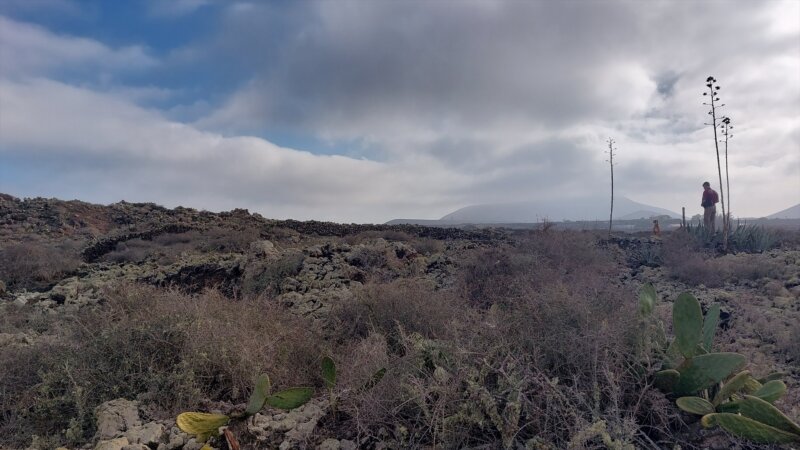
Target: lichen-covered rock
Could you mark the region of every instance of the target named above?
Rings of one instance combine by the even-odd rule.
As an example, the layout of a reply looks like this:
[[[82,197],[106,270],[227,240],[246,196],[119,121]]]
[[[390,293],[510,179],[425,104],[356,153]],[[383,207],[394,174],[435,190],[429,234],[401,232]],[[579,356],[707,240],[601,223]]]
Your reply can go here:
[[[318,422],[325,414],[328,403],[324,400],[313,400],[306,404],[289,412],[283,412],[275,410],[265,410],[264,414],[258,413],[248,421],[247,428],[263,446],[271,448],[290,449],[296,448],[307,441],[311,436],[316,428]]]
[[[93,450],[122,450],[129,445],[129,441],[124,437],[119,438],[104,440],[99,441]]]
[[[122,435],[126,432],[142,425],[138,409],[138,402],[124,399],[116,399],[104,403],[100,405],[95,409],[95,413],[97,424],[97,431],[94,437],[100,441],[116,438]]]
[[[279,251],[271,241],[267,240],[258,240],[260,241],[255,241],[250,244],[250,250],[255,254],[259,256],[264,256],[268,257],[276,255],[280,253]]]
[[[355,442],[348,440],[341,440],[330,438],[322,442],[317,448],[317,450],[354,450],[358,447]]]
[[[159,444],[164,433],[164,426],[155,422],[151,422],[140,426],[135,427],[127,431],[125,435],[131,443],[138,444],[142,444],[146,446],[155,445]]]

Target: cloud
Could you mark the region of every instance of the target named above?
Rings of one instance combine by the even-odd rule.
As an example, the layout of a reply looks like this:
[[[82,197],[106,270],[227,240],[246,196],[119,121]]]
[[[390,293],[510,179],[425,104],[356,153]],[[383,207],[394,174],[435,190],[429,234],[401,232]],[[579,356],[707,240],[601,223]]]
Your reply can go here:
[[[112,74],[119,71],[138,71],[148,69],[157,65],[157,60],[153,57],[141,46],[127,46],[114,49],[94,40],[70,36],[57,35],[40,26],[13,20],[0,15],[0,65],[4,77],[21,77],[61,73],[66,72],[83,74],[83,76],[95,77]]]
[[[717,179],[713,138],[701,95],[708,74],[720,80],[724,111],[736,124],[730,152],[734,213],[765,215],[800,201],[800,115],[800,23],[785,18],[800,15],[799,3],[774,1],[638,2],[342,2],[240,2],[219,7],[219,28],[194,38],[188,45],[166,50],[164,60],[156,60],[144,46],[113,47],[93,40],[59,34],[35,25],[0,18],[2,81],[0,93],[0,161],[17,167],[14,181],[0,181],[0,188],[54,196],[66,191],[93,201],[140,200],[218,209],[245,206],[271,217],[320,218],[348,221],[381,221],[402,216],[435,218],[468,204],[586,195],[608,190],[605,138],[615,137],[619,147],[615,181],[618,194],[676,211],[694,208],[700,182]],[[97,83],[98,76],[156,68],[201,84],[182,89],[147,78],[143,86]],[[291,135],[329,144],[349,156],[312,154],[313,144],[303,150],[283,147],[253,136]],[[152,17],[190,17],[206,1],[148,2]]]
[[[313,218],[345,221],[354,217],[364,221],[384,221],[394,215],[438,211],[454,200],[451,190],[463,187],[469,180],[434,165],[427,168],[396,166],[334,155],[326,156],[280,147],[255,137],[225,137],[166,120],[158,113],[146,110],[110,95],[43,79],[24,82],[1,81],[0,157],[25,170],[16,174],[19,185],[30,185],[29,178],[52,173],[41,185],[58,193],[70,191],[74,185],[83,185],[82,196],[94,201],[155,200],[173,206],[180,204],[209,209],[223,209],[239,206],[249,207],[272,217]],[[452,187],[435,189],[439,182]],[[13,185],[0,187],[13,193]]]
[[[148,0],[147,5],[149,14],[154,17],[165,18],[174,18],[190,14],[200,8],[212,4],[212,0]]]
[[[5,13],[19,13],[26,14],[43,12],[57,14],[63,16],[80,16],[81,6],[70,0],[4,0],[0,5],[0,12]]]

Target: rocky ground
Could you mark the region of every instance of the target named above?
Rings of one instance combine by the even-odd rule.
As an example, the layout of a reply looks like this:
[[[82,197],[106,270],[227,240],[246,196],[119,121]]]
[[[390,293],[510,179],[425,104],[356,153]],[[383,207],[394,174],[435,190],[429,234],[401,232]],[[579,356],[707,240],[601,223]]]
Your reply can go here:
[[[142,284],[161,289],[177,289],[189,296],[211,288],[234,300],[253,295],[265,295],[289,312],[325,327],[333,307],[349,301],[363,286],[407,279],[419,280],[442,292],[458,288],[459,272],[469,256],[484,249],[500,248],[512,239],[511,232],[489,229],[474,231],[413,226],[356,225],[270,220],[243,210],[215,213],[179,208],[170,210],[151,204],[118,203],[108,206],[43,199],[20,200],[0,194],[0,276],[0,307],[5,314],[13,308],[26,308],[29,327],[0,323],[0,351],[29,346],[59,336],[54,330],[38,327],[31,317],[63,315],[94,308],[102,308],[114,286]],[[634,291],[645,283],[652,283],[663,300],[656,312],[669,324],[670,302],[681,292],[691,292],[706,306],[714,302],[722,304],[724,320],[717,344],[721,350],[746,354],[751,369],[757,376],[781,370],[790,393],[778,403],[789,417],[800,418],[800,248],[791,245],[758,254],[712,256],[715,266],[703,270],[725,270],[725,276],[708,285],[677,276],[675,268],[664,261],[664,240],[645,237],[623,237],[598,241],[598,246],[613,254],[617,265],[608,281]],[[178,429],[172,416],[162,414],[136,398],[115,398],[94,408],[94,433],[80,447],[89,449],[199,449],[203,445]],[[252,448],[282,448],[354,449],[360,446],[351,433],[325,435],[328,399],[322,394],[300,408],[288,412],[266,409],[249,419],[240,432]],[[721,432],[700,430],[696,422],[687,426],[699,434],[696,447],[725,448],[733,444]],[[27,448],[50,448],[59,438],[35,436]],[[242,405],[208,401],[206,410],[228,413]],[[5,410],[0,418],[9,422],[17,412]],[[397,441],[387,437],[385,448],[398,447]]]

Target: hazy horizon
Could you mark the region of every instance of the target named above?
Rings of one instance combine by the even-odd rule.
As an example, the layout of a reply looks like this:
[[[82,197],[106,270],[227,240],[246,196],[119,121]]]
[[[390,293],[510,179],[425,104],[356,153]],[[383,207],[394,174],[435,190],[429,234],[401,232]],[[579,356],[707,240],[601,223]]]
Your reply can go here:
[[[678,212],[683,205],[689,217],[700,212],[701,182],[719,186],[713,136],[702,94],[707,76],[717,77],[723,111],[735,124],[729,149],[733,215],[763,217],[800,203],[800,1],[629,2],[343,1],[260,2],[197,0],[111,2],[58,0],[11,0],[0,3],[0,191],[20,197],[44,196],[104,203],[126,200],[217,211],[243,207],[267,217],[379,223],[398,218],[437,219],[469,205],[609,196],[609,178],[605,140],[616,139],[615,196]]]

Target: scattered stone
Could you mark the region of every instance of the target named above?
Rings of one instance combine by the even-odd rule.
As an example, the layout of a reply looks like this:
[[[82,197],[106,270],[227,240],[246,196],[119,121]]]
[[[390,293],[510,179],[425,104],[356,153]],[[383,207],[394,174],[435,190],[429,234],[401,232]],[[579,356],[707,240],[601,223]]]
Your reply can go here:
[[[94,448],[94,450],[122,450],[130,444],[126,437],[116,438],[117,439],[103,440],[99,441],[98,443]]]
[[[162,435],[164,434],[164,426],[155,422],[151,422],[129,430],[125,435],[131,443],[140,444],[147,446],[160,443]]]
[[[277,444],[278,448],[286,450],[296,448],[307,441],[311,436],[316,428],[318,422],[325,414],[326,400],[313,400],[306,404],[289,412],[278,412],[271,414],[267,410],[264,414],[258,413],[249,420],[247,427],[248,431],[254,435],[258,441],[271,448]]]
[[[98,406],[95,410],[95,414],[97,421],[97,431],[94,438],[101,441],[118,437],[126,432],[142,425],[138,410],[138,402],[124,399],[116,399],[104,403]],[[127,445],[129,439],[125,439]]]
[[[250,248],[252,252],[259,256],[267,256],[267,257],[279,254],[278,250],[271,241],[267,240],[262,240],[258,241],[255,241],[250,244]]]
[[[340,440],[329,438],[322,442],[317,448],[317,450],[355,450],[357,447],[355,442],[348,440]]]

